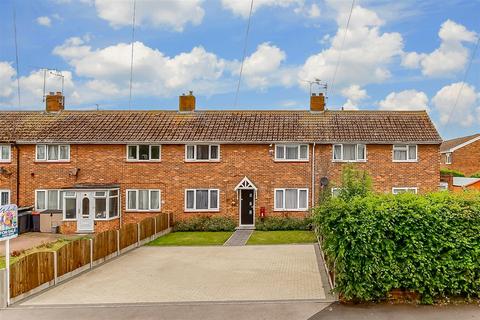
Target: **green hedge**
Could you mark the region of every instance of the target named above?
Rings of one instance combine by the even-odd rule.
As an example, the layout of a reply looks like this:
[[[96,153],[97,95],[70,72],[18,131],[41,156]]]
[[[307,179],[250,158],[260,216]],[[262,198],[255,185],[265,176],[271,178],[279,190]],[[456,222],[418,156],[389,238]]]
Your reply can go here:
[[[404,289],[420,293],[423,303],[431,303],[437,298],[452,296],[480,297],[480,193],[465,193],[455,194],[442,192],[423,196],[410,194],[392,195],[371,195],[349,199],[334,198],[315,210],[314,219],[320,234],[324,239],[324,249],[330,266],[335,260],[336,282],[336,291],[348,300],[359,300],[363,301],[385,299],[391,289]]]
[[[446,168],[440,170],[440,172],[441,175],[451,175],[455,177],[465,177],[465,174],[459,171],[451,169],[444,169]]]
[[[192,217],[192,218],[175,222],[174,227],[173,226],[174,231],[234,231],[237,225],[235,220],[231,218],[227,217],[211,216],[202,216],[200,217]]]
[[[480,178],[480,172],[478,172],[474,174],[470,177],[476,178]]]
[[[255,230],[266,231],[292,230],[312,230],[312,220],[309,218],[302,218],[280,217],[267,217],[256,221]]]

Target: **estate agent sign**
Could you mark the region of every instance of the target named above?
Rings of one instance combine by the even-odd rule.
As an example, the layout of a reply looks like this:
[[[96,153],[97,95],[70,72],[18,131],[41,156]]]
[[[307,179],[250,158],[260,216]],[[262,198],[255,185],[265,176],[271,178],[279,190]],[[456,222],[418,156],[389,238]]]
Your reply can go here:
[[[15,238],[18,234],[17,207],[16,205],[5,205],[0,207],[0,241]]]

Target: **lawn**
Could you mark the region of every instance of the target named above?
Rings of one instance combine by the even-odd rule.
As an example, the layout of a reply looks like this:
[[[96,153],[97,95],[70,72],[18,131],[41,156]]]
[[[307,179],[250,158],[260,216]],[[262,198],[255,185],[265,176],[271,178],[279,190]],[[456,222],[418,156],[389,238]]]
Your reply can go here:
[[[166,235],[162,236],[151,242],[146,245],[153,246],[192,246],[215,245],[221,245],[231,236],[232,232],[173,232]]]
[[[289,244],[308,243],[312,243],[316,241],[315,233],[311,231],[254,231],[247,243],[247,245],[256,245],[279,244]]]

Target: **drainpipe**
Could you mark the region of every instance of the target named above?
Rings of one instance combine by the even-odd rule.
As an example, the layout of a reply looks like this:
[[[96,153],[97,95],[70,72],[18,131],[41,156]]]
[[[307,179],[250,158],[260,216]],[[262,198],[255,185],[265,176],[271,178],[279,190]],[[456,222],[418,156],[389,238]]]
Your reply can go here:
[[[311,184],[312,196],[311,195],[312,209],[315,205],[315,148],[316,144],[314,141],[312,149],[312,180]]]
[[[16,203],[18,207],[19,205],[19,187],[20,169],[19,165],[20,163],[20,152],[18,144],[14,143],[13,146],[15,147],[16,151]]]

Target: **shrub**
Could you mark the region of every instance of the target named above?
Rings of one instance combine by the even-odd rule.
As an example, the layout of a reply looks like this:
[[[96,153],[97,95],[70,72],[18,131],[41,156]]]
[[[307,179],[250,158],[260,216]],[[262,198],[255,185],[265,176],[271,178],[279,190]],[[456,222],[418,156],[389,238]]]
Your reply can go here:
[[[465,173],[464,175],[462,172],[451,169],[441,169],[440,172],[441,175],[451,175],[455,177],[465,177]]]
[[[365,196],[372,192],[372,183],[371,178],[367,172],[363,170],[358,170],[352,165],[348,165],[343,167],[342,172],[342,178],[339,196],[340,198],[347,199],[357,196]]]
[[[200,217],[193,217],[189,219],[185,220],[176,221],[174,225],[174,231],[234,231],[236,226],[236,221],[233,219],[228,217],[210,216],[202,216]]]
[[[480,178],[480,172],[478,172],[474,174],[470,177],[475,178]]]
[[[302,218],[280,217],[267,217],[262,220],[256,220],[255,230],[266,231],[293,230],[312,230],[312,222],[311,218]]]
[[[336,283],[335,290],[348,300],[360,300],[364,301],[384,299],[392,289],[403,289],[420,293],[423,303],[431,303],[436,298],[461,295],[471,297],[480,297],[480,193],[461,193],[457,194],[440,192],[422,196],[405,193],[400,195],[369,195],[365,197],[354,197],[348,200],[340,198],[333,198],[315,210],[314,221],[324,242],[323,247],[330,267],[335,260]]]

